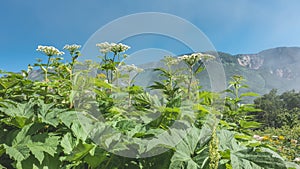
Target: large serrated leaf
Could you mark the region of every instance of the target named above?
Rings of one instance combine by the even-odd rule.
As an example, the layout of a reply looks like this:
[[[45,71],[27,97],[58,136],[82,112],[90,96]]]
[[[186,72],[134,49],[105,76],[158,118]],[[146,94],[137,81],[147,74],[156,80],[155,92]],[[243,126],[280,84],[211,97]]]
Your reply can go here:
[[[53,157],[54,157],[55,154],[57,150],[57,147],[59,143],[59,137],[55,136],[48,136],[45,140],[45,142],[29,142],[27,145],[30,150],[35,157],[39,160],[39,161],[41,165],[44,159],[44,153],[47,153]]]
[[[23,145],[14,146],[12,147],[5,145],[4,146],[6,153],[7,154],[13,159],[19,162],[23,161],[24,160],[30,156],[30,150],[27,146]]]
[[[285,163],[281,158],[275,157],[272,153],[263,151],[259,151],[253,148],[247,148],[249,149],[245,149],[231,152],[231,162],[232,168],[237,169],[247,169],[245,168],[254,169],[262,169],[266,168],[271,169],[284,169],[286,168]]]
[[[61,109],[54,108],[55,104],[45,104],[44,102],[40,101],[39,104],[39,109],[38,116],[41,120],[44,123],[49,124],[55,127],[58,126],[59,122],[60,122],[58,116],[65,110]]]
[[[35,104],[33,101],[29,101],[31,102],[20,104],[22,103],[16,103],[10,102],[12,103],[5,102],[1,103],[6,107],[0,107],[0,111],[6,114],[8,117],[2,120],[4,122],[8,125],[11,125],[21,128],[30,123],[30,119],[34,116],[34,108],[33,108]]]
[[[206,123],[202,126],[201,130],[195,127],[192,127],[188,133],[187,137],[186,137],[176,146],[176,150],[171,160],[170,168],[186,168],[188,169],[207,168],[208,160],[208,153],[207,144],[211,137],[212,127],[217,124],[217,121],[212,118],[208,117]],[[207,156],[203,156],[206,154]]]
[[[71,153],[73,149],[76,145],[77,144],[75,140],[73,138],[71,133],[66,133],[68,134],[65,134],[61,140],[60,144],[63,148],[64,153],[69,154]]]

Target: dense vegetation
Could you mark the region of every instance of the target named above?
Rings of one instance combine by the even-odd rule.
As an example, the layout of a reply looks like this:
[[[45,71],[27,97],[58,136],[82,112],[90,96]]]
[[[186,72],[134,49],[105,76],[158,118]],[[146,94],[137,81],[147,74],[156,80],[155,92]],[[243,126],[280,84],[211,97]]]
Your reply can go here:
[[[204,62],[213,61],[214,56],[199,53],[182,56],[178,58],[168,57],[164,59],[165,66],[152,70],[159,74],[161,79],[146,87],[134,85],[134,81],[142,69],[132,65],[125,65],[121,60],[127,57],[124,53],[129,47],[122,44],[97,43],[101,53],[99,64],[90,61],[82,62],[77,61],[80,56],[80,45],[67,45],[63,48],[70,53],[71,62],[64,62],[62,57],[64,53],[53,47],[41,46],[36,49],[47,56],[46,62],[38,61],[21,74],[2,71],[0,82],[0,168],[7,168],[120,168],[175,168],[184,168],[191,169],[202,168],[219,169],[266,168],[282,169],[287,168],[300,168],[297,164],[292,162],[299,154],[298,134],[299,128],[296,124],[299,119],[298,105],[299,93],[289,92],[277,96],[275,91],[256,100],[254,104],[244,104],[244,98],[257,95],[250,92],[241,93],[242,89],[247,87],[242,76],[235,75],[229,83],[226,97],[221,93],[214,93],[199,89],[199,80],[193,78],[204,69]],[[35,69],[40,69],[43,73],[43,79],[36,81],[30,79],[30,73]],[[279,123],[267,120],[270,118],[275,119],[280,118]],[[91,77],[91,71],[96,75]],[[294,135],[286,131],[291,130]]]
[[[290,160],[294,160],[299,161],[300,151],[300,147],[298,141],[300,137],[300,128],[299,124],[300,116],[300,93],[293,90],[285,92],[281,94],[277,94],[277,90],[273,89],[267,94],[254,100],[255,107],[263,110],[259,113],[257,113],[255,119],[262,124],[260,131],[256,131],[256,134],[259,134],[263,136],[262,138],[264,142],[267,142],[278,149],[281,155]]]

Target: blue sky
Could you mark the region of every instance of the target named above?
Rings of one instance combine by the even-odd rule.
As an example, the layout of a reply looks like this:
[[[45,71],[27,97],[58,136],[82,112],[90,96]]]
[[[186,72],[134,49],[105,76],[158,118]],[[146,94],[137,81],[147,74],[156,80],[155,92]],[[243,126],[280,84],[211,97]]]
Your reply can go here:
[[[1,51],[0,64],[0,69],[11,71],[17,71],[21,69],[26,69],[27,65],[34,62],[36,58],[46,59],[47,58],[34,50],[39,45],[52,45],[60,49],[66,44],[76,43],[83,45],[93,33],[106,24],[120,17],[131,14],[143,12],[160,12],[172,14],[187,20],[203,31],[213,44],[217,50],[233,54],[244,53],[256,53],[265,49],[283,46],[300,46],[300,1],[294,0],[213,0],[153,0],[149,1],[143,0],[55,0],[48,1],[44,0],[7,0],[1,2],[0,9],[0,17],[1,23],[0,34],[0,47]],[[186,51],[178,51],[174,53],[183,53]]]

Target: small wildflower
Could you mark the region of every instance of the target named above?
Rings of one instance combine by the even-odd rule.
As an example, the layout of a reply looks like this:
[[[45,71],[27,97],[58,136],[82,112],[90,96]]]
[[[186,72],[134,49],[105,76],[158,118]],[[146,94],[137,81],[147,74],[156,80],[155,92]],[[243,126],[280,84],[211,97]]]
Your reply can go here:
[[[279,136],[278,139],[280,140],[284,140],[285,139],[284,136]]]
[[[262,140],[265,141],[270,139],[270,137],[268,136],[263,136]]]
[[[291,139],[290,143],[291,142],[293,144],[297,144],[298,141],[294,139]]]
[[[71,54],[72,52],[72,54],[80,48],[81,48],[81,45],[74,44],[70,45],[68,44],[64,46],[63,49],[68,50]]]
[[[60,51],[56,48],[52,46],[45,46],[39,45],[37,49],[36,50],[43,53],[48,56],[50,57],[55,55],[58,56],[62,55],[65,53],[61,51]]]

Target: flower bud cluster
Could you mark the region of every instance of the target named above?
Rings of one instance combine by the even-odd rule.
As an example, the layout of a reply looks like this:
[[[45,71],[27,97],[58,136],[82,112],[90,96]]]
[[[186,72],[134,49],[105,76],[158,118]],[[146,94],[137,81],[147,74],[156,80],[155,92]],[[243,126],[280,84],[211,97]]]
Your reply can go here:
[[[39,45],[37,49],[36,50],[43,53],[48,56],[50,57],[51,56],[55,56],[53,55],[59,56],[64,54],[64,52],[60,51],[56,48],[52,46],[45,46]]]
[[[109,52],[112,52],[116,54],[117,53],[119,53],[127,51],[129,48],[130,50],[130,47],[124,44],[120,43],[116,44],[117,43],[111,43],[106,42],[102,43],[99,43],[95,45],[100,48],[101,49],[99,49],[101,53],[106,54]]]
[[[79,49],[80,47],[81,49],[81,45],[74,44],[70,45],[69,44],[65,45],[63,49],[67,50],[71,53],[73,53]]]

